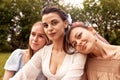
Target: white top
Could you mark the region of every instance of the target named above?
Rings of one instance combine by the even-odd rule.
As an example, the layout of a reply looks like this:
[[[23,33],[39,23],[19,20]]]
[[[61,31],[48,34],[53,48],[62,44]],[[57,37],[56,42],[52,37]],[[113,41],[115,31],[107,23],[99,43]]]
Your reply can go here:
[[[42,71],[43,73],[48,79],[49,80],[80,80],[83,73],[84,67],[86,60],[86,56],[79,53],[78,53],[71,55],[66,54],[65,58],[60,68],[56,73],[55,75],[51,73],[49,68],[50,58],[52,51],[53,45],[48,45],[50,46],[46,46],[37,52],[25,66],[11,79],[9,80],[35,80],[36,76],[37,74],[38,76],[39,71],[43,70]]]
[[[15,71],[16,74],[24,65],[22,59],[23,54],[22,49],[17,49],[13,51],[8,59],[5,64],[4,69],[7,70],[11,71]],[[44,77],[42,72],[40,72],[36,80],[45,80],[45,77]]]
[[[19,71],[20,68],[22,68],[23,64],[22,58],[23,54],[21,49],[16,49],[16,51],[15,49],[7,60],[4,67],[5,70],[14,71],[16,72]]]

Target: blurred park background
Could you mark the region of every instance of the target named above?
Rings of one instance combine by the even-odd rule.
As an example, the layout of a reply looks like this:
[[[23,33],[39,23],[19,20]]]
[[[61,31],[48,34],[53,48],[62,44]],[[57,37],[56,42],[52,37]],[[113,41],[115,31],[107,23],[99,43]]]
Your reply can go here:
[[[0,80],[2,80],[2,77],[4,73],[3,67],[7,59],[12,51],[18,48],[27,48],[28,41],[31,25],[32,27],[32,24],[39,20],[41,20],[41,11],[43,7],[48,6],[57,6],[61,8],[71,15],[73,22],[76,21],[82,21],[90,25],[95,27],[102,36],[111,44],[116,45],[120,45],[120,0],[83,0],[82,4],[81,1],[82,0],[76,0],[77,2],[77,4],[73,4],[75,0],[68,0],[70,2],[65,2],[66,0],[0,0]]]

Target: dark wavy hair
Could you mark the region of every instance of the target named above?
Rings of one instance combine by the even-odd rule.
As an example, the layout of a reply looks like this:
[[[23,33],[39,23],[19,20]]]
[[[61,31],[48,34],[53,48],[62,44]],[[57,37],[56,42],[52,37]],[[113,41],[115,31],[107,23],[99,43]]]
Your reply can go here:
[[[42,16],[46,14],[53,13],[57,13],[63,21],[67,20],[68,16],[65,12],[65,11],[55,6],[48,6],[44,8],[43,9],[41,13]],[[65,52],[69,52],[67,51],[65,51],[65,48],[66,50],[68,45],[66,41],[66,35],[68,30],[68,26],[66,29],[65,27],[65,33],[63,43],[63,48]]]
[[[63,21],[67,20],[68,15],[65,13],[65,11],[55,6],[47,6],[46,8],[45,6],[42,10],[41,14],[42,16],[46,14],[53,13],[57,13]]]

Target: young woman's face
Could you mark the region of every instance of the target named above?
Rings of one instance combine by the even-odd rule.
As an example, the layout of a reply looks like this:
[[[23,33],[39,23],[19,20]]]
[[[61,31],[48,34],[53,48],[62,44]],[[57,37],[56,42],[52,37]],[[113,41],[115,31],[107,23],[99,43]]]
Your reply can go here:
[[[67,21],[63,21],[57,13],[50,13],[43,15],[42,20],[43,26],[44,24],[44,30],[49,39],[53,41],[58,40],[60,40],[62,37],[63,39],[63,37],[65,33],[65,28],[67,27],[68,23]]]
[[[73,47],[78,51],[84,54],[86,54],[90,53],[93,49],[94,44],[96,40],[95,35],[94,37],[93,33],[86,29],[79,27],[75,27],[77,28],[73,28],[70,33],[69,40]]]
[[[34,25],[32,28],[29,39],[29,44],[30,46],[35,52],[41,48],[46,44],[46,39],[43,27],[42,25]]]

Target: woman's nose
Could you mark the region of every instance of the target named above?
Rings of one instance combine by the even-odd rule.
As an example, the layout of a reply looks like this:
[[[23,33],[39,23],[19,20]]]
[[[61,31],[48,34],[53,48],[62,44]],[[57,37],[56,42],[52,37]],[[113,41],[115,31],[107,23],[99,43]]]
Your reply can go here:
[[[51,24],[49,24],[48,27],[48,29],[52,29],[53,28]]]
[[[51,25],[49,25],[48,28],[49,31],[53,31],[53,26]]]
[[[34,37],[34,41],[37,41],[38,39],[37,35]]]
[[[82,40],[78,39],[80,40],[76,40],[77,44],[78,45],[82,45]]]

